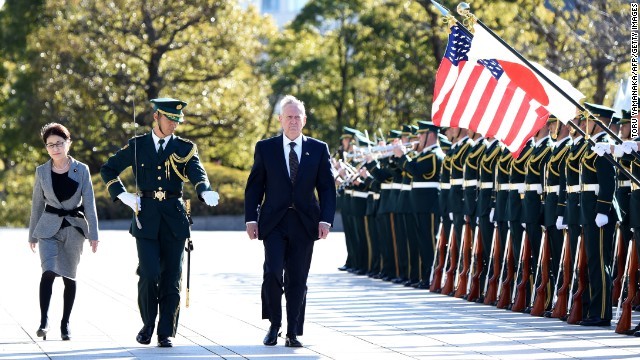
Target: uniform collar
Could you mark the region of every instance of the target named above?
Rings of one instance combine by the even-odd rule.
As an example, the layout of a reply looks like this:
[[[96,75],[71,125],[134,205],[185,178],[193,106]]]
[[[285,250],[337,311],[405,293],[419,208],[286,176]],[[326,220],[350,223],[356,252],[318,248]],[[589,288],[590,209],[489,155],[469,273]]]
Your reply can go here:
[[[539,140],[535,143],[535,147],[539,147],[540,146],[548,139],[549,139],[549,136],[548,135],[543,138]]]
[[[439,145],[440,144],[436,143],[431,145],[427,147],[425,147],[422,151],[422,153],[425,153],[437,147],[439,147]]]
[[[570,140],[570,136],[567,136],[555,142],[554,147],[555,148],[557,148],[568,142]]]
[[[151,133],[154,144],[157,150],[159,143],[159,141],[161,138],[157,136],[153,130],[152,129]],[[164,146],[172,139],[174,135],[172,134],[164,138],[165,141]]]

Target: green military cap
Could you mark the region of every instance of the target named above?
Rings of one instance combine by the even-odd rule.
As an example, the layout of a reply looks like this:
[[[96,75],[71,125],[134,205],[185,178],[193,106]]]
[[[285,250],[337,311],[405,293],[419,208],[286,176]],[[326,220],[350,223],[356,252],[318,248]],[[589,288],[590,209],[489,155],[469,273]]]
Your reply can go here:
[[[340,139],[349,138],[354,138],[355,136],[363,134],[359,131],[359,130],[344,126],[343,128],[343,132],[340,138]]]
[[[413,135],[417,134],[419,128],[417,127],[419,126],[414,125],[410,125],[411,130],[411,134]]]
[[[375,143],[369,140],[367,140],[365,136],[361,134],[356,134],[355,138],[357,142],[358,146],[370,146],[368,145],[374,146],[375,144]]]
[[[621,125],[626,123],[630,123],[631,121],[631,112],[626,110],[621,110],[621,118],[620,118],[618,123]]]
[[[434,124],[433,122],[429,121],[421,120],[417,120],[418,126],[418,133],[423,133],[429,131],[437,132],[439,131],[439,127]]]
[[[398,130],[390,130],[387,137],[389,139],[397,139],[401,137],[402,136],[402,132]]]
[[[615,110],[609,107],[603,105],[584,102],[584,107],[594,115],[597,117],[601,117],[609,119],[613,116]]]
[[[184,115],[182,109],[187,106],[187,102],[171,98],[156,98],[149,101],[155,105],[153,110],[165,115],[169,119],[176,122],[180,123],[184,122]]]
[[[413,129],[411,125],[405,124],[401,126],[403,127],[402,128],[401,135],[404,136],[411,136],[413,133]]]

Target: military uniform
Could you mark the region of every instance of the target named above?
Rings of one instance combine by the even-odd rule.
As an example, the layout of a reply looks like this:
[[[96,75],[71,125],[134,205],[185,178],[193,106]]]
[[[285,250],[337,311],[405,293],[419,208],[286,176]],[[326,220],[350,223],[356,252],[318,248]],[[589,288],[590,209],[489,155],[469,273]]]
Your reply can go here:
[[[448,150],[446,150],[440,169],[440,192],[438,198],[438,216],[444,231],[444,240],[446,238],[448,251],[447,250],[448,258],[444,259],[445,264],[434,263],[434,268],[438,267],[442,267],[444,273],[447,270],[444,265],[448,262],[452,267],[452,259],[457,259],[457,255],[450,252],[449,244],[450,234],[452,230],[452,221],[449,217],[449,212],[448,199],[451,186],[450,181],[451,166],[452,156],[454,151],[451,145]],[[440,292],[444,284],[442,281],[438,284],[430,284],[435,292]]]
[[[480,280],[480,301],[483,297],[484,285],[486,283],[488,276],[492,275],[492,269],[488,269],[491,253],[491,249],[494,236],[494,224],[490,217],[492,208],[495,208],[495,201],[496,191],[495,186],[496,170],[501,150],[498,139],[488,140],[478,166],[479,177],[476,215],[479,219],[478,226],[482,239],[482,244],[483,248],[482,255],[483,271]],[[500,262],[501,259],[494,258],[494,261]],[[502,254],[496,254],[498,257]]]
[[[414,212],[414,232],[413,237],[417,240],[416,249],[419,253],[418,272],[419,283],[414,286],[422,288],[428,288],[436,242],[436,231],[439,223],[437,203],[439,183],[439,170],[441,166],[444,154],[436,143],[416,155],[415,159],[404,154],[398,161],[400,167],[412,177],[410,201]],[[419,132],[437,132],[437,127],[430,122],[419,121]]]
[[[127,192],[118,175],[127,168],[132,167],[141,199],[141,210],[133,217],[129,232],[136,238],[139,262],[137,272],[139,276],[138,289],[138,304],[144,327],[152,333],[159,307],[159,318],[157,332],[159,337],[175,336],[178,323],[182,262],[186,239],[190,237],[190,223],[182,196],[183,183],[188,181],[193,184],[199,197],[206,191],[212,190],[205,170],[200,162],[195,144],[187,140],[174,135],[166,143],[161,154],[156,151],[152,132],[129,140],[128,144],[111,156],[101,169],[101,174],[112,199],[116,201],[121,193]],[[182,109],[186,103],[173,99],[152,99],[156,112],[166,115],[172,121],[182,122]],[[135,223],[139,220],[141,228]]]

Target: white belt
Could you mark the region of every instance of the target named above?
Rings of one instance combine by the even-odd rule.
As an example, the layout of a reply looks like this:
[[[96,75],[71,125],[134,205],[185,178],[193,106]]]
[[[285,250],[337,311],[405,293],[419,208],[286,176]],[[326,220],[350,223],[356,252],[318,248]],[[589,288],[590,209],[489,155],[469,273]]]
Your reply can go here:
[[[379,200],[380,198],[380,194],[376,193],[373,194],[373,199],[375,200]]]
[[[631,187],[631,180],[627,180],[625,181],[618,181],[618,187]]]
[[[595,192],[595,195],[598,195],[599,191],[599,185],[597,184],[582,184],[581,186],[581,190],[584,192],[591,191]]]
[[[492,189],[494,184],[492,183],[494,182],[481,182],[480,185],[480,189]]]
[[[449,183],[441,183],[440,185],[440,189],[449,189],[451,188],[451,184]]]
[[[412,187],[411,188],[411,184],[402,184],[401,187],[401,191],[410,191]]]
[[[478,181],[476,180],[464,180],[463,186],[464,188],[469,187],[476,187],[478,183]]]
[[[381,189],[387,189],[385,190],[392,189],[393,184],[389,183],[385,183],[381,184]]]
[[[523,183],[516,183],[514,184],[510,184],[510,190],[516,190],[520,193],[523,193],[525,189],[525,184]]]
[[[580,192],[580,185],[569,185],[571,186],[567,186],[567,192],[569,193],[573,193]]]
[[[440,188],[440,184],[437,182],[413,182],[412,185],[413,188],[434,188],[438,189]]]
[[[367,192],[353,191],[352,196],[355,197],[362,198],[366,198],[368,197],[368,193]]]
[[[392,185],[392,189],[398,189],[398,190],[402,189],[402,184],[398,183],[393,183]]]
[[[535,191],[539,194],[541,194],[543,191],[542,185],[540,184],[526,184],[525,187],[525,191]]]
[[[351,196],[352,196],[353,190],[345,190],[345,194]]]
[[[462,185],[463,185],[464,179],[450,179],[450,182],[451,186]]]
[[[558,185],[555,185],[551,186],[547,186],[546,189],[546,193],[554,193],[559,194],[560,186]]]
[[[506,191],[510,190],[510,184],[506,183],[502,184],[497,184],[497,190],[500,191]]]

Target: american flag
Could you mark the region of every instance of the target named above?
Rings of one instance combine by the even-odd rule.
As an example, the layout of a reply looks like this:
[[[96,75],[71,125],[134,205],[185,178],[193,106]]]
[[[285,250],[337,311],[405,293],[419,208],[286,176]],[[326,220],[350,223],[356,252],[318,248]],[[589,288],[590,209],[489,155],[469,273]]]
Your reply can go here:
[[[474,40],[457,26],[453,25],[445,55],[437,71],[432,110],[432,119],[436,125],[463,128],[478,132],[487,137],[494,137],[503,142],[516,157],[527,142],[545,123],[550,113],[523,89],[515,85],[507,75],[501,63],[495,59],[484,59],[477,61],[469,61],[468,54]],[[518,71],[527,71],[525,68]]]

